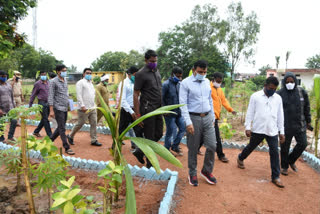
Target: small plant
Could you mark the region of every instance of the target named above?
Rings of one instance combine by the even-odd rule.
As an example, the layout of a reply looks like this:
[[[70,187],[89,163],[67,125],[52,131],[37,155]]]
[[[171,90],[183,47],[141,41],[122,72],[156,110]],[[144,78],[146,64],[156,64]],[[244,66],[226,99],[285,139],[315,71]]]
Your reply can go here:
[[[319,157],[318,156],[318,149],[319,133],[320,125],[319,127],[320,121],[320,75],[315,74],[314,79],[314,89],[313,89],[315,94],[316,102],[316,110],[315,127],[314,131],[315,141],[315,156]]]
[[[221,134],[221,138],[226,140],[227,139],[231,139],[236,131],[234,130],[232,130],[232,125],[228,123],[227,124],[227,119],[223,119],[223,123],[220,124],[219,129]]]

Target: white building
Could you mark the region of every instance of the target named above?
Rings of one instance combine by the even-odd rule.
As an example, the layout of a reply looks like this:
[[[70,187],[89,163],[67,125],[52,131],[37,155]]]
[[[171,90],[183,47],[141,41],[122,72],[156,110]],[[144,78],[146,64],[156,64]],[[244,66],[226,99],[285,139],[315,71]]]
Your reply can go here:
[[[295,74],[298,80],[298,85],[302,87],[304,87],[308,90],[311,90],[313,87],[313,78],[315,74],[320,74],[320,69],[268,69],[267,72],[267,77],[271,76],[275,76],[280,80],[278,81],[282,81],[284,76],[286,72],[291,72]]]

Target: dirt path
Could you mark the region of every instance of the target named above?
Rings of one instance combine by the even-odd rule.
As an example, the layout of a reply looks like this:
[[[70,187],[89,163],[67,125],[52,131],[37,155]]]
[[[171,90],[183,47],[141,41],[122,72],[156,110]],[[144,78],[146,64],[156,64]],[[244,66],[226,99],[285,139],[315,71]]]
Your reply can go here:
[[[320,213],[320,174],[315,171],[305,163],[298,161],[297,166],[299,170],[298,174],[289,169],[289,176],[282,176],[281,179],[285,185],[284,189],[277,188],[270,181],[271,170],[268,153],[262,152],[253,152],[245,162],[246,169],[242,170],[237,168],[236,163],[237,154],[241,151],[233,149],[225,149],[226,156],[231,160],[228,164],[222,163],[216,159],[213,175],[218,179],[218,184],[213,186],[206,183],[204,179],[200,177],[199,172],[202,166],[203,160],[203,156],[198,156],[198,171],[199,187],[194,187],[189,185],[187,179],[188,174],[187,161],[187,149],[185,145],[181,145],[185,156],[177,158],[182,162],[184,169],[174,167],[162,160],[160,161],[161,169],[169,168],[179,172],[179,179],[174,200],[175,206],[172,212],[180,214],[201,213],[307,213]],[[98,140],[103,143],[103,147],[94,147],[90,145],[90,138],[88,132],[80,132],[74,137],[75,145],[71,147],[75,152],[77,157],[96,160],[109,160],[110,156],[107,150],[111,145],[111,137],[105,135],[99,134]],[[143,166],[135,158],[130,152],[130,142],[126,142],[126,144],[123,148],[124,155],[129,163],[133,165]],[[54,144],[61,148],[61,141],[59,137]],[[27,131],[31,134],[35,127],[29,126]],[[21,128],[17,128],[15,136],[19,136]],[[43,129],[40,134],[45,134]]]

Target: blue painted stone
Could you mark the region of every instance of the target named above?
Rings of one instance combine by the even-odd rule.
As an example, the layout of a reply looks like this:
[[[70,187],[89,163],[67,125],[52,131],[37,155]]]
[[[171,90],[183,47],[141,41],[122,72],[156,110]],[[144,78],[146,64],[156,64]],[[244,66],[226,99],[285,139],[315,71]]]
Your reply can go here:
[[[87,165],[87,160],[85,159],[83,159],[80,161],[79,168],[83,169],[87,169],[86,168],[85,166]]]
[[[131,172],[132,176],[136,176],[137,174],[140,170],[140,168],[136,165],[132,167]]]
[[[154,174],[153,179],[154,180],[162,180],[160,179],[161,175],[165,172],[164,171],[160,169],[160,174],[156,174],[158,173]]]

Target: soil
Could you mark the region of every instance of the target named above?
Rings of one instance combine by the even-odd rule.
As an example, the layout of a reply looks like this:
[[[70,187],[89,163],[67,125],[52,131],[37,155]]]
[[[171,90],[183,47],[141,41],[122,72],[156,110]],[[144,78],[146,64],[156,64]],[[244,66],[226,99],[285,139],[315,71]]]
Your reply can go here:
[[[22,187],[22,192],[17,195],[16,188],[16,176],[6,175],[6,171],[2,168],[0,171],[0,214],[25,214],[29,213],[29,209],[25,187]],[[133,182],[135,187],[135,191],[137,204],[137,213],[157,213],[162,199],[166,190],[168,181],[149,181],[142,178],[134,177]],[[101,192],[97,191],[97,186],[103,186],[102,180],[99,180],[96,172],[72,169],[68,173],[70,176],[74,175],[76,178],[74,185],[79,185],[81,189],[80,194],[86,196],[94,196],[94,202],[102,205],[103,198]],[[34,200],[36,209],[38,214],[48,214],[48,197],[46,193],[39,193],[34,189]],[[118,202],[113,205],[112,213],[117,214],[124,213],[125,209],[125,187],[123,184]],[[98,208],[96,211],[102,212],[102,208]]]
[[[187,151],[187,146],[181,145],[184,155],[181,157],[177,157],[185,167],[181,169],[171,165],[162,159],[160,161],[160,165],[163,170],[169,168],[179,173],[179,180],[176,188],[172,213],[184,214],[197,213],[320,213],[320,174],[311,168],[300,159],[296,164],[299,170],[297,173],[289,169],[289,175],[280,177],[286,188],[280,189],[271,183],[271,171],[269,157],[268,153],[254,151],[245,161],[246,170],[238,169],[236,163],[237,156],[240,151],[235,149],[223,149],[226,156],[231,161],[228,163],[223,163],[216,159],[213,173],[218,181],[218,185],[208,185],[198,172],[199,187],[190,186],[187,179],[188,174]],[[90,137],[88,132],[78,132],[74,139],[75,145],[71,147],[75,152],[75,156],[87,159],[107,161],[111,159],[108,149],[112,143],[111,137],[107,135],[98,134],[98,140],[103,144],[102,147],[95,147],[90,145]],[[123,147],[123,153],[129,164],[143,167],[130,152],[130,142],[127,142]],[[159,202],[152,198],[154,193],[151,194],[141,189],[141,196],[144,196],[157,204]],[[204,156],[198,156],[198,171],[199,173],[203,162]],[[137,204],[138,209],[151,207],[154,205],[148,204]],[[55,146],[62,147],[60,138],[55,141]],[[27,133],[32,133],[35,127],[29,125]],[[16,130],[15,136],[21,135],[19,126]],[[137,213],[148,213],[148,211],[141,210]],[[45,135],[45,131],[43,129],[40,134]],[[249,139],[242,141],[247,143]]]

